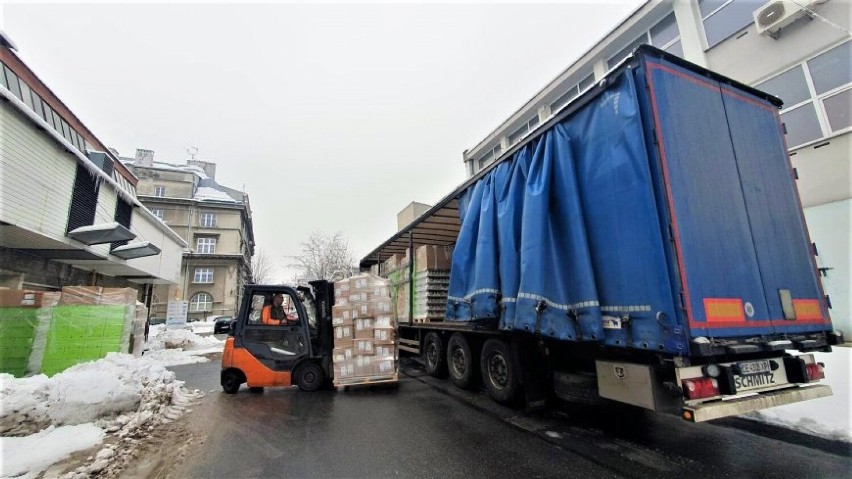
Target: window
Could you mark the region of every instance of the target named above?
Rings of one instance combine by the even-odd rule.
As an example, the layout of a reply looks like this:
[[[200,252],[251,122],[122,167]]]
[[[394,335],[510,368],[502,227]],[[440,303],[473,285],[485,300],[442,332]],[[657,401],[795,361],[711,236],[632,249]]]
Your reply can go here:
[[[4,64],[0,63],[0,85],[1,85],[8,90],[9,90],[9,86],[6,78],[4,72],[5,68]]]
[[[194,274],[194,283],[213,283],[213,268],[196,268]]]
[[[161,208],[152,208],[151,211],[154,216],[161,220],[164,220],[164,210]]]
[[[299,300],[288,293],[283,291],[271,293],[254,294],[251,299],[251,308],[249,314],[248,321],[250,325],[266,325],[268,326],[291,325],[300,321],[301,317],[298,309],[296,305]]]
[[[43,107],[43,101],[39,95],[35,91],[31,91],[32,100],[33,104],[33,108],[37,115],[44,120],[45,119],[45,115]]]
[[[212,310],[213,301],[212,296],[208,293],[198,293],[193,295],[190,301],[190,311],[197,312],[207,312]]]
[[[509,143],[513,145],[519,142],[524,136],[535,128],[539,123],[538,115],[537,114],[533,117],[517,130],[509,136]]]
[[[202,227],[207,227],[211,228],[216,226],[216,213],[202,213],[200,222]]]
[[[707,43],[709,49],[753,23],[754,19],[753,12],[766,2],[762,0],[699,0],[699,8],[701,12]]]
[[[205,254],[215,254],[216,238],[204,237],[199,237],[197,240],[197,244],[196,253]]]
[[[777,96],[784,101],[781,117],[786,127],[788,148],[793,148],[831,135],[852,127],[850,116],[850,101],[852,81],[850,70],[852,66],[852,42],[846,42],[805,61],[782,73],[757,85],[757,88]]]
[[[20,80],[21,97],[24,102],[31,110],[35,110],[32,99],[32,93],[28,85],[24,82]]]
[[[52,124],[54,128],[57,132],[61,133],[61,121],[60,117],[56,111],[52,109],[51,110],[52,120]]]
[[[154,196],[161,197],[165,197],[166,192],[166,188],[163,186],[155,186],[154,191]]]
[[[9,89],[16,97],[21,98],[21,92],[19,82],[17,75],[4,65],[5,80],[8,85]]]
[[[499,157],[502,151],[502,145],[498,144],[493,148],[483,155],[478,161],[480,170],[481,169],[493,160],[498,157]]]
[[[682,48],[680,44],[679,32],[673,11],[657,23],[614,55],[607,60],[607,68],[612,68],[631,54],[633,50],[643,44],[649,44],[665,50],[675,55],[682,57],[683,55]],[[582,91],[585,87],[581,85],[580,90]]]

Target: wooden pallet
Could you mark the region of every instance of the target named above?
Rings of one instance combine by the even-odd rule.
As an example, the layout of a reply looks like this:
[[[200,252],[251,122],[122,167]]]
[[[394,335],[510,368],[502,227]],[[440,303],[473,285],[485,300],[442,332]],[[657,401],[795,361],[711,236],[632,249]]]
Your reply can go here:
[[[333,382],[334,386],[338,388],[344,387],[366,385],[383,384],[399,382],[398,373],[394,373],[390,375],[350,378],[338,379],[336,378]]]

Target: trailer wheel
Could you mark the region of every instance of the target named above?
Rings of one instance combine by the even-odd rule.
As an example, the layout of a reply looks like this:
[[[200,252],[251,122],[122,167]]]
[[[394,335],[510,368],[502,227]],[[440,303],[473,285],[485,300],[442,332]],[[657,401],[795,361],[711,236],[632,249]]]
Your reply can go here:
[[[484,343],[480,360],[480,367],[484,385],[488,393],[495,401],[505,404],[511,403],[517,398],[519,390],[518,372],[511,349],[505,341],[491,338]]]
[[[437,377],[444,377],[447,372],[446,358],[444,345],[441,337],[438,333],[433,331],[426,334],[423,345],[423,358],[425,363],[426,371],[430,376]]]
[[[476,362],[467,339],[463,334],[455,333],[450,338],[448,342],[447,355],[447,366],[451,382],[458,387],[464,389],[468,388],[472,385],[476,366]]]
[[[323,370],[319,364],[312,362],[308,362],[301,365],[296,372],[296,384],[301,390],[310,392],[318,390],[323,384],[325,380]]]
[[[225,393],[230,394],[236,394],[239,389],[241,384],[245,381],[244,377],[240,371],[235,369],[227,369],[229,370],[222,371],[220,381],[222,387]]]

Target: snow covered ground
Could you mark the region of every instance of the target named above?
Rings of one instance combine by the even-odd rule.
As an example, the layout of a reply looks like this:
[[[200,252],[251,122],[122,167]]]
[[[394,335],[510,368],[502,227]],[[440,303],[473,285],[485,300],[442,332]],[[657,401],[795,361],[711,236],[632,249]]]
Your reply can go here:
[[[764,410],[746,415],[744,417],[792,429],[824,438],[852,442],[852,385],[849,378],[852,370],[852,347],[834,347],[832,353],[815,353],[816,360],[825,364],[826,379],[820,382],[832,387],[833,396]]]
[[[188,391],[165,366],[210,361],[202,355],[222,352],[224,342],[212,336],[199,336],[188,329],[168,330],[163,326],[153,326],[142,358],[113,352],[100,360],[79,364],[49,378],[44,375],[20,378],[0,373],[0,477],[35,478],[52,465],[75,453],[106,443],[88,462],[62,477],[88,477],[121,463],[120,458],[131,453],[134,439],[179,417],[201,393],[197,391]]]

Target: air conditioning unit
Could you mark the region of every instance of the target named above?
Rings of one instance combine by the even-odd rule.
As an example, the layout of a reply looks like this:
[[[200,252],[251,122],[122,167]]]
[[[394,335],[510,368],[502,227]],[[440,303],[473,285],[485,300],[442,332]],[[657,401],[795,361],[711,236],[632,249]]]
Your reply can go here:
[[[809,12],[804,8],[814,3],[822,3],[809,0],[773,0],[754,11],[753,14],[755,25],[758,33],[762,35],[768,35],[774,38],[777,35],[778,31],[804,16],[810,16]]]

